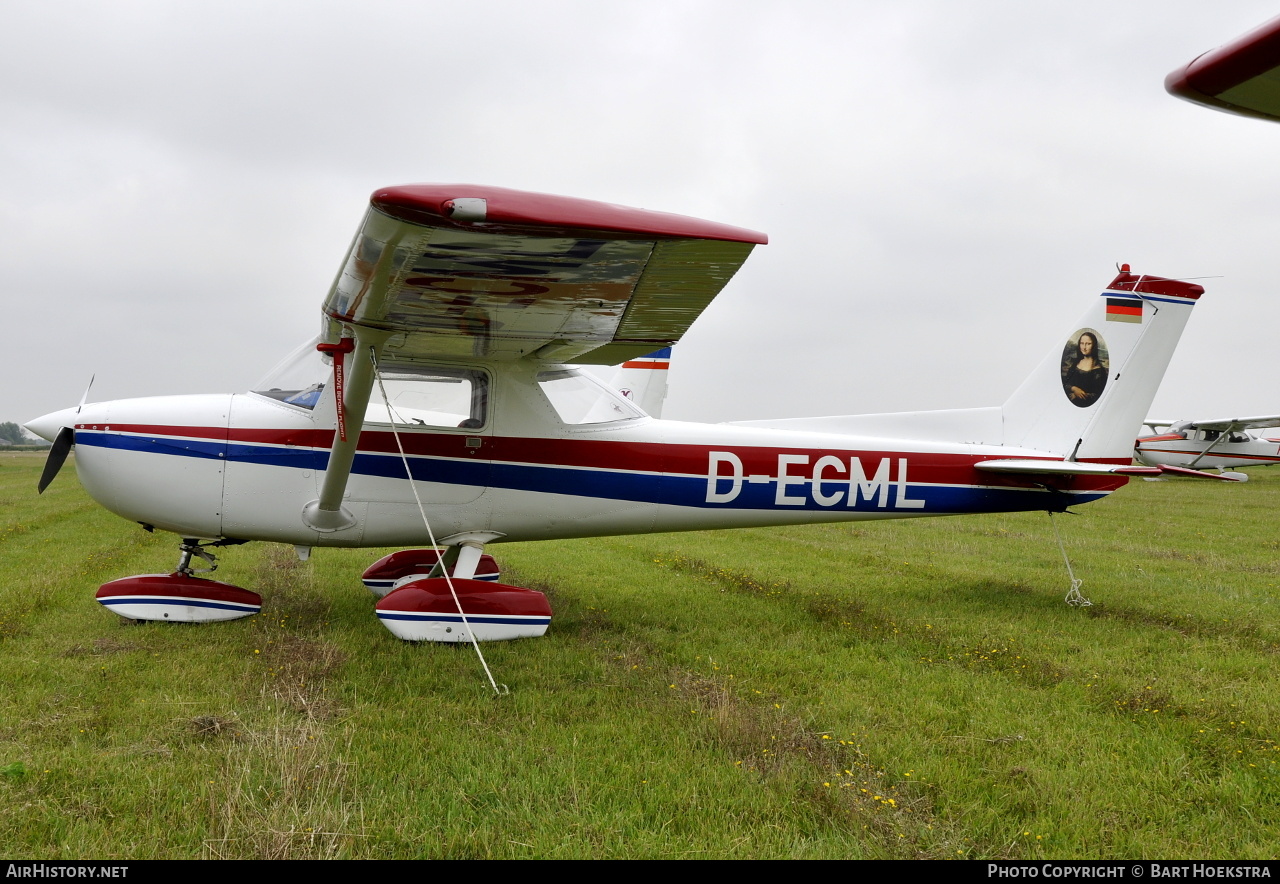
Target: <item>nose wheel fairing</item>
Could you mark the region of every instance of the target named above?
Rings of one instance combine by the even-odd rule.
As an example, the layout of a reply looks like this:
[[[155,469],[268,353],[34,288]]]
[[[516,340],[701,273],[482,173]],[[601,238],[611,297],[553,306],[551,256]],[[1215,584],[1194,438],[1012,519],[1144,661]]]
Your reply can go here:
[[[261,610],[262,598],[258,593],[229,584],[195,576],[196,572],[211,572],[217,569],[216,557],[206,548],[238,544],[244,541],[230,540],[202,543],[196,539],[186,537],[180,545],[180,558],[177,569],[171,574],[137,575],[118,579],[102,585],[94,596],[103,606],[129,620],[196,623],[213,622],[237,619],[257,614]],[[209,563],[210,567],[202,569],[192,568],[191,562],[195,556]]]
[[[95,597],[105,607],[124,618],[135,620],[199,623],[231,620],[258,614],[263,601],[257,593],[225,583],[178,572],[168,574],[155,574],[126,577],[101,585]]]

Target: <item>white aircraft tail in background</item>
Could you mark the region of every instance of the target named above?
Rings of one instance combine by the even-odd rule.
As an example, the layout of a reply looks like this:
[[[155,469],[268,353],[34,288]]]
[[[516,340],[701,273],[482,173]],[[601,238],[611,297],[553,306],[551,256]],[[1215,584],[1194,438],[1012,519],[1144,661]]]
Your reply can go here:
[[[626,361],[619,366],[611,382],[626,398],[632,401],[653,418],[660,418],[668,387],[668,371],[673,347],[665,347],[641,357]]]

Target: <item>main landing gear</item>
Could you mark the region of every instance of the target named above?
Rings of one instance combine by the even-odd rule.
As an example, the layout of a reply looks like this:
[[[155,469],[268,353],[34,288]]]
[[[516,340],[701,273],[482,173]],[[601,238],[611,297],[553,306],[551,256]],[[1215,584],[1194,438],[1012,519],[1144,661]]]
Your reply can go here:
[[[543,593],[498,582],[500,571],[493,557],[483,553],[483,545],[469,540],[443,549],[402,550],[380,559],[363,573],[363,583],[378,597],[376,615],[393,634],[402,640],[447,642],[500,641],[545,635],[553,612]],[[259,613],[263,599],[255,592],[197,575],[216,571],[217,561],[209,548],[242,543],[239,539],[204,542],[187,537],[180,545],[180,560],[174,573],[128,576],[102,585],[95,595],[99,603],[127,620],[199,623],[232,620]],[[194,568],[191,563],[198,558],[209,564],[208,568]]]
[[[370,566],[362,576],[364,584],[380,598],[375,608],[380,621],[396,636],[406,641],[468,642],[475,641],[500,641],[545,635],[552,613],[544,593],[499,583],[499,568],[492,557],[483,553],[481,544],[466,541],[441,551],[434,549],[405,550],[389,555]]]
[[[202,543],[197,539],[185,538],[180,546],[180,559],[177,569],[172,574],[154,574],[125,577],[102,585],[96,593],[97,600],[110,610],[129,620],[201,623],[236,619],[257,614],[261,608],[262,600],[260,594],[229,584],[194,575],[211,572],[217,568],[215,556],[207,548],[242,543],[236,539]],[[191,561],[196,557],[208,562],[211,567],[202,569],[192,568]]]

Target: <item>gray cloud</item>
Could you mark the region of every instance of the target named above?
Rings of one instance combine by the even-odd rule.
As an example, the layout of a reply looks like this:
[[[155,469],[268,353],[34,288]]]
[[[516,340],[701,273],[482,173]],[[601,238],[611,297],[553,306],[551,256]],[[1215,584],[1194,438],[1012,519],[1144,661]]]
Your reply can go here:
[[[320,303],[373,188],[411,181],[469,181],[567,194],[690,214],[767,231],[771,237],[678,348],[668,415],[695,420],[997,404],[1061,337],[1120,260],[1157,275],[1212,276],[1155,408],[1170,417],[1270,411],[1270,339],[1280,308],[1273,293],[1279,127],[1197,109],[1163,94],[1167,71],[1268,18],[1275,10],[1261,1],[1214,8],[1188,3],[608,3],[52,3],[9,8],[1,34],[0,263],[20,371],[0,396],[0,419],[22,420],[75,402],[95,370],[94,398],[242,389],[318,325]]]

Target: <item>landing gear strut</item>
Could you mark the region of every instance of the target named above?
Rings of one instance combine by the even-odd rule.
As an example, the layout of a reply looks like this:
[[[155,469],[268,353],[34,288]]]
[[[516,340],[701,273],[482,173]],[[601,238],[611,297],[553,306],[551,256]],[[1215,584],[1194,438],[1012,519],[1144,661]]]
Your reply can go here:
[[[202,544],[196,539],[184,538],[180,546],[180,558],[175,573],[190,576],[197,572],[204,573],[211,573],[217,569],[216,557],[202,548]],[[197,556],[210,564],[210,568],[192,568],[191,563],[193,556]]]

